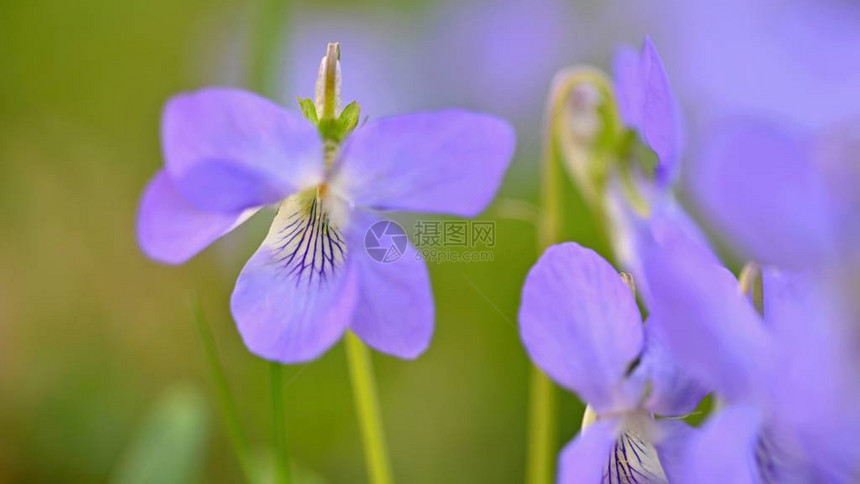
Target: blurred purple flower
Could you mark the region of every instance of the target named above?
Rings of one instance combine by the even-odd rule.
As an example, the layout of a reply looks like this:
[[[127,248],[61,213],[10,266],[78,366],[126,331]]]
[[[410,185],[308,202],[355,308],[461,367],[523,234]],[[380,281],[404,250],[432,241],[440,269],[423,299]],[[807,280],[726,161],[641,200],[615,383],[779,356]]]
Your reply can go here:
[[[612,180],[607,193],[607,204],[613,227],[613,245],[616,256],[624,268],[638,276],[644,293],[647,297],[647,283],[641,276],[642,263],[638,249],[640,242],[636,239],[643,231],[643,226],[647,226],[652,236],[661,237],[663,233],[679,230],[698,242],[705,250],[710,250],[707,239],[696,223],[674,196],[673,189],[681,167],[681,157],[684,147],[683,122],[678,102],[672,90],[663,64],[650,37],[646,37],[639,53],[625,46],[617,51],[614,61],[614,79],[619,111],[627,128],[635,132],[639,140],[658,156],[654,176],[635,170],[636,162],[626,162],[625,169],[632,170],[633,189],[647,208],[647,213],[632,205],[628,191],[632,188],[620,180]],[[634,149],[628,156],[643,156]]]
[[[648,282],[651,317],[661,320],[660,333],[670,354],[697,379],[712,387],[724,404],[697,436],[691,439],[679,471],[683,482],[852,482],[857,475],[860,449],[854,442],[860,426],[857,358],[851,354],[850,331],[822,282],[808,273],[786,273],[766,268],[763,281],[764,320],[738,290],[735,278],[709,253],[678,231],[643,248],[644,270]]]
[[[550,247],[530,272],[524,286],[519,317],[521,336],[532,361],[560,385],[578,394],[596,412],[597,422],[583,429],[581,434],[564,449],[560,457],[560,483],[594,482],[631,482],[672,477],[676,460],[692,431],[682,422],[670,420],[654,420],[652,414],[679,416],[691,412],[706,392],[676,365],[666,350],[659,331],[660,321],[651,317],[644,326],[632,291],[610,265],[594,252],[571,242]]]
[[[859,145],[856,125],[853,133],[847,129],[841,137],[819,137],[784,123],[752,118],[736,118],[725,121],[712,130],[691,170],[689,181],[694,199],[702,209],[703,213],[744,256],[762,263],[788,268],[808,268],[838,265],[857,259],[860,230],[860,198],[855,194],[860,175],[857,168],[859,157],[851,147]]]
[[[348,327],[375,349],[404,358],[414,358],[425,350],[433,334],[433,303],[426,268],[410,244],[402,258],[387,264],[374,261],[361,247],[365,232],[378,218],[374,211],[400,210],[474,216],[488,204],[498,188],[513,152],[514,134],[508,123],[490,116],[454,110],[386,118],[361,126],[342,144],[330,167],[324,163],[324,147],[319,132],[310,122],[253,93],[229,89],[206,89],[174,97],[165,108],[162,123],[162,140],[166,165],[150,182],[142,198],[138,220],[138,242],[145,253],[154,259],[171,264],[183,263],[264,206],[277,203],[280,207],[266,239],[242,270],[231,299],[231,309],[245,343],[252,352],[264,358],[291,364],[316,358],[337,341]]]
[[[780,117],[808,128],[818,128],[860,112],[860,98],[856,94],[860,76],[860,5],[849,0],[801,0],[790,2],[775,0],[728,0],[718,3],[671,0],[639,4],[641,9],[628,12],[641,18],[668,48],[664,53],[673,63],[671,72],[682,95],[704,126],[716,119],[739,113],[757,112]]]

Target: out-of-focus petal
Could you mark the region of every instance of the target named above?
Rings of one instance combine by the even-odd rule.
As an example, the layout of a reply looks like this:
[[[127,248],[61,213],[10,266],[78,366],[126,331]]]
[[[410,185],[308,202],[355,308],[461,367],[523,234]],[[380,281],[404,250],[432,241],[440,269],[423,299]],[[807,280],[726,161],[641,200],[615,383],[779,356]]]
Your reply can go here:
[[[572,242],[550,247],[531,270],[525,282],[519,315],[520,331],[523,342],[533,362],[561,385],[576,392],[597,410],[598,414],[629,405],[621,395],[622,380],[630,364],[641,352],[643,337],[641,317],[632,294],[613,267],[594,252]]]
[[[214,88],[178,95],[171,99],[164,109],[161,134],[166,167],[177,188],[190,203],[201,209],[229,212],[276,202],[300,190],[320,182],[323,176],[322,143],[315,127],[304,119],[257,95],[236,89]]]
[[[284,363],[295,363],[315,359],[336,342],[348,326],[358,299],[358,274],[348,252],[345,239],[333,220],[325,201],[304,193],[292,197],[283,203],[265,241],[244,267],[239,277],[231,299],[231,309],[246,346],[260,357]]]
[[[646,281],[642,272],[642,255],[643,237],[660,241],[675,234],[683,235],[700,246],[703,252],[713,253],[706,236],[671,192],[644,184],[640,184],[640,191],[647,197],[651,212],[644,217],[630,206],[617,184],[612,184],[608,192],[608,206],[613,228],[612,244],[615,252],[624,270],[636,276],[637,291],[648,301],[648,291]]]
[[[815,274],[789,273],[766,269],[763,280],[765,317],[778,342],[779,376],[772,383],[770,404],[774,411],[777,424],[789,430],[798,441],[802,453],[809,457],[819,474],[826,477],[825,482],[847,482],[860,473],[860,448],[856,444],[856,437],[860,432],[860,369],[856,346],[858,328],[836,296],[836,292],[844,290]],[[783,403],[799,394],[803,395],[803,405],[787,405]]]
[[[659,161],[656,171],[657,180],[668,181],[674,178],[683,146],[683,135],[680,109],[670,86],[667,73],[650,37],[646,37],[641,54],[641,69],[645,87],[641,115],[641,131],[649,146],[657,153]]]
[[[644,3],[630,6],[635,12],[625,9],[627,14],[651,16],[646,24],[658,39],[666,40],[661,52],[671,57],[673,78],[685,102],[695,109],[697,119],[713,119],[727,113],[764,112],[814,128],[860,113],[860,97],[854,95],[860,80],[860,31],[857,27],[860,10],[856,2],[836,1],[821,2],[806,0],[796,2],[729,0],[713,3],[673,0],[656,4]]]
[[[682,482],[685,453],[698,432],[698,430],[679,420],[659,420],[654,422],[654,434],[655,445],[661,466],[669,482]]]
[[[644,351],[639,365],[633,374],[633,378],[640,378],[647,382],[650,392],[643,406],[651,412],[664,416],[683,416],[692,412],[708,391],[703,385],[692,377],[673,357],[672,353],[666,346],[660,322],[655,317],[651,316],[645,325],[645,340]]]
[[[855,117],[826,130],[818,136],[815,151],[816,165],[820,167],[827,184],[828,191],[834,201],[833,205],[835,224],[840,245],[839,252],[842,257],[860,258],[860,206],[860,192],[857,188],[860,184],[860,118]]]
[[[833,247],[833,232],[829,199],[821,176],[811,159],[809,142],[802,133],[793,132],[784,127],[760,120],[737,119],[725,125],[715,128],[698,157],[690,178],[692,193],[710,221],[715,224],[732,244],[750,258],[763,263],[795,268],[815,265],[830,255]]]
[[[825,310],[821,282],[816,280],[816,275],[808,272],[798,272],[782,270],[772,267],[765,267],[762,271],[763,305],[764,320],[767,326],[778,334],[785,331],[802,330],[801,328],[787,328],[786,325],[797,325],[806,326],[825,314]]]
[[[512,127],[501,119],[487,115],[457,110],[413,114],[380,119],[356,130],[345,142],[331,186],[358,206],[372,209],[451,214],[465,216],[475,216],[489,204],[498,189],[514,151],[515,137]]]
[[[427,268],[416,249],[411,245],[399,225],[368,214],[361,214],[353,223],[349,239],[357,241],[351,247],[358,247],[352,255],[359,274],[359,299],[350,327],[362,340],[376,350],[402,358],[412,359],[424,352],[432,339],[434,327],[434,304]],[[374,257],[362,246],[367,235],[379,241],[389,255],[394,250],[401,255],[386,258]],[[389,233],[395,233],[394,237],[403,237],[402,241],[394,239]],[[379,233],[366,233],[377,228]],[[404,249],[398,247],[402,242]]]
[[[676,482],[692,482],[705,484],[746,483],[752,484],[760,482],[755,456],[759,437],[761,418],[757,410],[751,407],[732,405],[721,410],[707,422],[695,438],[689,440],[689,446],[686,451],[682,467],[679,471],[681,478]]]
[[[675,233],[660,242],[655,241],[643,247],[644,271],[650,293],[648,302],[652,317],[660,322],[660,334],[677,362],[708,388],[712,388],[729,398],[745,398],[757,387],[755,380],[768,372],[772,357],[769,337],[754,309],[740,293],[735,278],[724,268],[716,264],[711,255],[683,234]]]
[[[672,90],[663,64],[650,37],[646,37],[642,50],[638,54],[627,48],[618,51],[615,60],[615,80],[621,114],[626,124],[630,127],[639,131],[641,136],[647,144],[657,155],[659,161],[656,174],[657,179],[662,182],[668,182],[674,179],[684,142],[681,114],[677,101]]]
[[[582,430],[580,434],[563,449],[559,457],[558,484],[578,484],[607,482],[608,470],[610,455],[618,437],[621,425],[619,421],[614,419],[598,421]]]
[[[216,240],[230,231],[255,212],[255,210],[228,212],[210,212],[202,211],[189,204],[175,188],[168,174],[162,170],[157,173],[147,186],[142,198],[137,220],[137,232],[138,244],[146,255],[155,260],[170,264],[179,264],[188,260]]]

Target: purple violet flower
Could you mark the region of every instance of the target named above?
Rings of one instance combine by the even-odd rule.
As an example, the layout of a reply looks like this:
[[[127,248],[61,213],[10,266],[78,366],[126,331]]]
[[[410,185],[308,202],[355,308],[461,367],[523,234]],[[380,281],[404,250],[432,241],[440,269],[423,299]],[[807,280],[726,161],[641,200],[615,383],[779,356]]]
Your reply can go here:
[[[737,280],[706,250],[677,230],[643,248],[644,271],[648,280],[651,317],[661,320],[660,333],[671,356],[697,379],[714,389],[722,404],[697,436],[691,438],[678,470],[683,482],[852,482],[857,475],[860,450],[854,442],[860,427],[860,374],[851,341],[857,327],[847,323],[841,306],[821,280],[810,273],[790,273],[766,267],[763,278],[763,319],[737,288]]]
[[[624,268],[636,275],[647,301],[647,281],[641,277],[641,265],[638,236],[646,224],[652,233],[657,235],[674,230],[680,230],[699,243],[705,249],[710,250],[707,239],[698,226],[675,197],[673,189],[681,168],[681,157],[684,147],[683,121],[678,103],[670,85],[666,71],[650,37],[646,37],[639,53],[628,47],[619,48],[614,61],[614,80],[620,114],[627,128],[632,130],[634,146],[621,155],[633,158],[620,169],[629,171],[627,180],[611,179],[607,193],[607,206],[614,230],[612,241],[616,256]],[[657,156],[653,177],[635,169],[646,155],[635,148],[639,140]]]
[[[150,181],[142,198],[138,220],[138,242],[148,257],[170,264],[183,263],[266,205],[278,205],[278,212],[264,241],[242,270],[231,299],[231,311],[248,349],[264,358],[290,364],[320,357],[349,328],[374,349],[403,358],[415,358],[427,348],[433,333],[434,306],[426,267],[410,244],[396,262],[382,263],[371,258],[362,246],[366,231],[380,218],[376,211],[409,211],[474,216],[484,209],[497,191],[514,150],[515,135],[506,121],[487,115],[457,110],[422,113],[380,119],[359,127],[341,143],[324,138],[314,124],[255,94],[233,89],[210,88],[173,97],[164,109],[161,133],[166,166]],[[315,114],[323,113],[319,95]]]
[[[652,317],[644,325],[632,291],[612,266],[595,253],[574,243],[565,243],[550,247],[531,270],[524,285],[519,317],[521,337],[533,362],[560,385],[578,394],[596,415],[596,421],[589,426],[585,421],[581,434],[564,449],[560,455],[558,483],[598,482],[664,482],[673,475],[678,456],[693,430],[678,420],[653,419],[653,415],[678,416],[691,412],[706,392],[673,362],[665,348],[660,331],[661,322]]]

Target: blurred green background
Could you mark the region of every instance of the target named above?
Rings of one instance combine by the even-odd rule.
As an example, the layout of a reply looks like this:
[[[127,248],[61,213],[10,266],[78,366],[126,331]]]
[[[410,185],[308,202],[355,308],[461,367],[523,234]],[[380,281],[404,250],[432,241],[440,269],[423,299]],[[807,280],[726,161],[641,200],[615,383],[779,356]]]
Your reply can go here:
[[[325,29],[348,28],[352,38],[361,38],[361,19],[393,19],[401,38],[382,37],[378,45],[402,47],[387,71],[372,70],[388,64],[386,54],[365,72],[351,56],[349,39],[327,38],[343,42],[345,93],[351,80],[392,79],[392,85],[372,85],[379,104],[396,111],[460,104],[510,116],[521,126],[519,155],[500,197],[536,202],[539,119],[549,76],[562,60],[543,61],[525,106],[493,108],[455,90],[439,93],[430,82],[419,91],[401,75],[405,64],[428,65],[432,43],[441,38],[433,26],[457,14],[458,3],[326,2],[286,6],[282,38],[270,37],[261,26],[260,4],[222,0],[122,2],[104,1],[3,0],[0,7],[0,482],[135,482],[135,476],[150,476],[150,482],[239,482],[242,476],[217,410],[215,394],[189,305],[196,294],[207,314],[245,428],[253,445],[263,452],[272,443],[267,363],[251,355],[243,346],[228,311],[229,294],[240,268],[262,239],[272,213],[263,213],[183,267],[166,267],[147,260],[136,247],[134,231],[136,204],[145,183],[160,165],[159,120],[162,105],[173,93],[212,84],[253,85],[255,74],[268,75],[270,95],[292,107],[295,95],[312,95],[312,73],[324,48]],[[521,282],[536,257],[534,225],[508,218],[502,202],[480,218],[497,220],[495,262],[430,264],[437,305],[437,331],[429,352],[410,363],[375,354],[382,409],[396,478],[407,483],[519,482],[524,472],[528,364],[515,327]],[[318,361],[285,370],[289,446],[296,462],[330,482],[365,482],[365,473],[343,348],[339,345]],[[562,398],[559,446],[575,432],[583,408],[567,393]],[[463,69],[429,68],[447,86],[476,87]],[[266,53],[275,70],[260,68],[254,54],[258,40],[277,41]],[[587,245],[598,243],[586,219],[571,226]],[[303,55],[304,83],[287,74]],[[291,31],[306,31],[307,45]],[[365,29],[379,39],[373,22]],[[152,461],[165,469],[146,469]]]

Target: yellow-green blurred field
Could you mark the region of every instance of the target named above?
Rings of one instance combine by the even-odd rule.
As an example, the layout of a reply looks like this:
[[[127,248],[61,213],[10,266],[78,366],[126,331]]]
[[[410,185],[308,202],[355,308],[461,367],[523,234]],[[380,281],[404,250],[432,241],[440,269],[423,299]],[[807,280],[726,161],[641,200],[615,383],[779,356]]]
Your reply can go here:
[[[155,452],[155,461],[178,468],[154,475],[181,475],[200,482],[238,482],[242,477],[217,410],[215,395],[189,306],[196,294],[208,315],[236,402],[251,442],[263,453],[271,443],[267,364],[245,350],[228,312],[229,295],[239,269],[265,234],[268,212],[257,215],[253,223],[223,240],[183,267],[165,267],[145,259],[136,246],[133,229],[137,202],[145,183],[160,165],[159,118],[162,105],[175,92],[217,83],[244,82],[248,31],[255,20],[255,4],[225,1],[73,2],[5,0],[0,12],[0,482],[97,482],[130,480],[129,454]],[[395,472],[401,483],[514,482],[521,478],[524,465],[527,363],[515,326],[521,282],[535,257],[533,225],[498,217],[495,263],[446,263],[430,267],[437,304],[437,331],[430,351],[412,363],[375,355],[383,411]],[[360,444],[342,346],[318,361],[287,369],[287,421],[290,451],[298,464],[331,482],[362,482],[365,477]],[[501,196],[534,201],[536,184],[535,148],[538,126],[533,127]],[[343,2],[312,7],[314,12],[392,8],[399,19],[433,15],[435,6]],[[582,410],[570,395],[562,399],[563,441],[573,433]],[[365,74],[349,59],[350,45],[344,42],[345,82]],[[402,110],[450,104],[447,99],[412,99]],[[312,85],[283,87],[296,95],[311,95]],[[321,56],[324,45],[299,46]],[[149,438],[151,449],[139,451],[134,447]],[[536,103],[529,116],[539,118],[542,106]],[[291,5],[291,16],[311,6]],[[289,70],[292,59],[284,55],[282,69]],[[481,219],[497,219],[495,207]],[[176,455],[187,455],[187,462],[176,464]],[[166,417],[168,426],[150,423]]]

